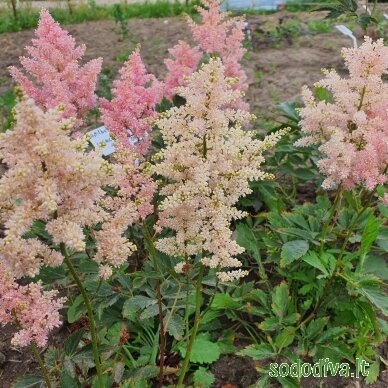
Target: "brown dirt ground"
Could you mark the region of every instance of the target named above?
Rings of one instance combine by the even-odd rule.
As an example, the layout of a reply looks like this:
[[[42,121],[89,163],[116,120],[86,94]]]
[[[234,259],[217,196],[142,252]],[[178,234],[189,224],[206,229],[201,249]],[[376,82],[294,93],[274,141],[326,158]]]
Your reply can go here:
[[[334,67],[342,71],[343,66],[340,54],[341,47],[351,45],[350,40],[335,32],[316,35],[308,34],[306,28],[303,34],[295,38],[286,37],[277,47],[259,39],[255,31],[267,30],[277,26],[280,18],[291,20],[321,20],[323,15],[319,13],[311,14],[287,14],[280,12],[274,15],[247,17],[253,29],[252,49],[247,55],[243,65],[248,75],[249,88],[247,98],[251,106],[251,111],[257,115],[260,121],[275,117],[275,104],[282,101],[298,101],[300,97],[300,89],[305,84],[311,85],[321,78],[320,69]],[[79,43],[85,43],[87,47],[85,61],[100,56],[104,58],[103,66],[116,72],[120,65],[117,56],[124,57],[140,42],[141,52],[148,69],[158,77],[162,77],[165,72],[163,61],[168,55],[168,48],[177,43],[179,39],[191,39],[184,17],[164,19],[130,20],[128,24],[130,35],[130,40],[120,41],[113,21],[88,22],[66,27]],[[8,328],[1,328],[0,333],[0,351],[5,357],[5,363],[1,364],[0,353],[0,388],[9,388],[13,380],[20,375],[37,372],[37,366],[28,351],[17,351],[10,348],[9,342],[13,332]],[[29,30],[16,33],[0,34],[0,94],[13,85],[7,70],[7,66],[18,64],[18,57],[24,54],[23,48],[28,44],[33,36],[33,31]],[[217,378],[215,387],[246,387],[254,381],[256,374],[252,366],[239,358],[234,356],[227,356],[214,364],[213,370]],[[334,380],[321,385],[327,387],[361,387],[359,383]],[[388,386],[387,372],[383,372],[378,383],[368,386],[379,388]],[[303,387],[318,387],[320,382],[304,381]],[[262,72],[260,79],[256,77],[256,72]]]

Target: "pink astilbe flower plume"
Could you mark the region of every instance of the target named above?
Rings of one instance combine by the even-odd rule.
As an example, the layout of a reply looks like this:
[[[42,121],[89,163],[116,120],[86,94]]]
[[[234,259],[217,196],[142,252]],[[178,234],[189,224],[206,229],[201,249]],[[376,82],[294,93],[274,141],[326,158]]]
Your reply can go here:
[[[119,71],[120,79],[114,81],[112,92],[113,98],[111,102],[105,99],[100,99],[100,108],[102,115],[102,119],[106,127],[123,146],[133,148],[134,152],[144,156],[147,153],[150,139],[149,134],[151,127],[152,119],[156,117],[155,107],[161,100],[163,96],[163,85],[152,75],[148,73],[141,59],[139,47],[129,57],[123,66]]]
[[[0,157],[9,168],[0,180],[0,220],[5,226],[5,238],[0,241],[0,262],[14,277],[35,276],[43,265],[55,266],[61,264],[63,259],[61,254],[36,238],[25,239],[24,234],[28,231],[35,220],[44,221],[46,230],[51,236],[55,244],[64,244],[72,251],[83,251],[85,247],[83,228],[105,221],[109,214],[97,204],[106,196],[101,187],[115,184],[116,176],[122,174],[118,166],[114,166],[103,159],[100,151],[86,151],[87,143],[86,138],[72,139],[71,134],[73,119],[61,119],[61,112],[56,109],[50,109],[44,113],[32,100],[22,96],[15,108],[16,123],[12,130],[0,135]],[[124,241],[120,241],[120,251],[126,253],[125,259],[132,251],[133,246]]]
[[[74,38],[57,23],[53,19],[47,10],[41,9],[40,18],[37,30],[35,32],[37,38],[32,40],[32,46],[26,46],[29,57],[21,57],[20,61],[24,69],[24,72],[12,66],[10,70],[11,75],[29,97],[34,99],[39,106],[46,110],[62,104],[64,108],[62,118],[76,117],[75,127],[79,127],[87,113],[96,105],[95,89],[98,75],[101,69],[102,59],[93,59],[81,67],[79,63],[85,51],[85,45],[77,46]]]
[[[165,94],[166,98],[171,99],[175,94],[175,89],[179,86],[185,86],[185,78],[197,70],[199,62],[203,54],[198,47],[191,48],[185,41],[179,41],[176,45],[168,50],[172,58],[166,59],[164,62],[168,71],[165,81]]]
[[[229,17],[228,13],[220,11],[221,0],[202,0],[203,7],[198,7],[198,11],[202,17],[202,22],[198,24],[189,18],[189,23],[194,39],[204,53],[211,54],[219,54],[225,66],[225,76],[230,77],[236,77],[240,79],[240,87],[245,87],[246,76],[239,63],[246,51],[242,44],[244,37],[244,19],[241,17]]]
[[[151,125],[156,116],[155,108],[163,96],[163,84],[157,81],[155,77],[147,72],[140,56],[140,51],[138,47],[130,56],[120,71],[120,79],[116,80],[112,91],[113,97],[111,101],[100,99],[100,106],[103,122],[114,138],[116,151],[112,159],[122,167],[121,175],[116,178],[115,186],[118,190],[117,195],[104,199],[104,207],[110,211],[111,219],[103,225],[102,230],[96,233],[98,238],[97,244],[98,250],[96,258],[108,257],[111,264],[123,256],[119,242],[125,239],[123,234],[127,227],[140,219],[143,219],[152,212],[153,208],[151,203],[155,189],[154,183],[144,168],[144,159],[149,150]],[[109,275],[109,270],[103,268],[101,274],[104,278]]]
[[[343,49],[342,54],[349,71],[349,78],[341,78],[335,70],[325,71],[326,77],[315,85],[328,89],[332,95],[332,102],[317,101],[310,90],[305,88],[303,92],[305,107],[301,109],[301,127],[305,136],[296,143],[300,146],[318,144],[323,157],[318,163],[319,170],[326,176],[322,186],[326,189],[341,186],[346,189],[351,189],[358,185],[362,185],[368,190],[373,190],[377,185],[386,183],[388,178],[388,85],[382,78],[388,74],[388,47],[384,46],[383,40],[374,42],[369,38],[365,38],[365,43],[357,49]]]
[[[167,181],[160,191],[164,198],[160,207],[159,219],[156,228],[159,233],[166,227],[174,232],[174,236],[162,238],[157,241],[157,248],[164,253],[182,259],[189,259],[203,253],[202,264],[217,269],[217,276],[223,281],[235,279],[245,275],[246,271],[236,270],[227,270],[241,267],[241,263],[235,256],[244,251],[232,238],[231,222],[244,216],[235,206],[239,198],[250,193],[249,181],[270,177],[260,168],[264,160],[262,153],[276,143],[282,133],[273,134],[262,141],[256,140],[253,133],[242,128],[242,124],[253,118],[248,112],[230,108],[230,104],[240,97],[241,92],[232,89],[233,79],[229,79],[224,76],[225,69],[219,57],[202,66],[200,70],[189,77],[187,87],[179,88],[178,93],[187,100],[183,106],[172,108],[157,120],[156,124],[161,130],[165,146],[155,158],[160,161],[152,167],[153,172],[162,176]],[[177,263],[176,271],[182,271],[183,267],[182,263]]]
[[[233,89],[245,92],[248,86],[246,82],[247,77],[240,63],[246,50],[243,46],[244,34],[244,19],[241,17],[229,17],[228,13],[222,12],[220,8],[221,0],[202,0],[203,7],[198,7],[198,11],[202,18],[201,22],[197,23],[189,18],[188,21],[196,47],[192,48],[186,43],[181,41],[169,51],[173,59],[168,59],[165,61],[168,71],[165,82],[166,84],[166,97],[170,99],[175,94],[173,89],[177,86],[185,86],[185,76],[189,75],[196,70],[201,58],[206,59],[205,56],[212,56],[216,55],[220,57],[224,65],[225,76],[239,79],[233,85]],[[234,100],[234,106],[243,109],[248,110],[248,105],[242,101],[240,97]]]
[[[44,291],[42,287],[41,283],[31,283],[25,286],[18,285],[15,280],[0,263],[0,323],[3,325],[11,324],[18,328],[18,330],[11,340],[12,345],[19,347],[24,347],[33,344],[43,348],[47,343],[49,332],[61,325],[59,310],[62,309],[66,298],[55,298],[59,292],[55,291]]]

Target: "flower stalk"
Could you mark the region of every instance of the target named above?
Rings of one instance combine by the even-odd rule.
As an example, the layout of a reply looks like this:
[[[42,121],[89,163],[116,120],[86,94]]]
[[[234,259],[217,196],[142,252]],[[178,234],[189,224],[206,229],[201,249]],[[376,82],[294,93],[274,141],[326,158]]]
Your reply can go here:
[[[64,261],[68,268],[83,298],[86,307],[89,320],[89,325],[92,342],[92,351],[97,373],[98,383],[99,388],[104,388],[103,375],[101,361],[99,356],[98,347],[98,338],[94,316],[92,306],[88,295],[69,257],[64,243],[60,243],[60,249],[62,254],[64,258]]]
[[[183,387],[183,382],[189,366],[191,352],[194,344],[200,323],[201,319],[201,301],[202,281],[205,267],[201,263],[199,273],[196,284],[195,305],[195,314],[194,321],[189,341],[187,345],[185,357],[183,363],[179,377],[178,381],[177,386],[179,388]]]
[[[32,352],[36,360],[37,361],[46,384],[47,388],[51,388],[52,386],[50,380],[48,371],[41,356],[37,347],[35,343],[31,343],[30,346]]]

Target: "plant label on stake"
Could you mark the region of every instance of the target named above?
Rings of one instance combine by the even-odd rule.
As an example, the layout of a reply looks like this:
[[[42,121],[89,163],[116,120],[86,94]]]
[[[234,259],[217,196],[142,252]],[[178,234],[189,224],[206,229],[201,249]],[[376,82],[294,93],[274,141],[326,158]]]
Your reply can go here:
[[[95,148],[101,147],[101,144],[105,144],[102,149],[102,153],[104,156],[108,156],[115,152],[114,142],[111,137],[109,132],[105,126],[102,126],[88,132],[88,134],[90,137],[90,141]],[[130,144],[134,145],[140,140],[134,136],[128,136],[128,140]],[[134,161],[136,162],[139,160],[137,159]]]
[[[113,140],[105,126],[101,126],[89,132],[88,133],[90,137],[90,141],[95,148],[97,148],[101,147],[101,143],[105,144],[103,148],[102,149],[102,155],[107,156],[115,152],[114,143],[113,145]]]
[[[334,27],[344,35],[350,37],[353,41],[353,47],[357,49],[358,46],[356,37],[354,36],[352,31],[344,25],[337,25]]]

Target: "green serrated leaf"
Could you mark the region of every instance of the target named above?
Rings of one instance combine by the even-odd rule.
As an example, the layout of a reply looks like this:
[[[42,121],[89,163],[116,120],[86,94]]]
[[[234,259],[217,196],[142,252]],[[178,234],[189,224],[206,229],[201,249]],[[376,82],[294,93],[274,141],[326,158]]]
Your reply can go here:
[[[290,376],[284,377],[278,376],[277,379],[283,388],[299,388],[300,386],[297,380],[294,378]]]
[[[273,348],[268,344],[258,344],[254,345],[251,345],[243,349],[237,353],[238,355],[243,356],[247,356],[252,358],[255,360],[262,360],[274,357],[276,354]]]
[[[281,283],[276,287],[274,289],[272,297],[272,302],[271,306],[272,310],[276,316],[277,317],[281,320],[286,314],[288,309],[289,301],[290,300],[288,287],[287,283],[284,281]]]
[[[257,240],[251,228],[247,224],[243,223],[239,223],[236,227],[236,238],[237,244],[243,247],[256,258],[260,257],[260,253]]]
[[[142,320],[148,319],[157,316],[159,313],[159,306],[155,304],[153,305],[152,305],[143,310],[144,311],[140,314],[139,319]],[[166,306],[164,305],[162,305],[162,311],[166,310]]]
[[[381,361],[377,360],[373,362],[367,370],[367,376],[365,379],[366,384],[371,384],[377,381],[380,371],[380,362]]]
[[[184,321],[182,317],[176,313],[174,314],[172,314],[172,315],[168,322],[166,322],[165,323],[167,332],[177,340],[179,341],[181,340],[184,333]],[[166,320],[169,315],[168,313],[164,321],[166,321]]]
[[[139,295],[138,295],[126,300],[123,307],[123,313],[122,313],[125,318],[134,319],[136,319],[136,313],[141,310],[149,306],[157,303],[157,301],[156,300],[145,296]]]
[[[194,381],[195,387],[202,388],[210,388],[214,382],[215,378],[213,374],[205,368],[201,367],[199,367],[199,368],[194,374]]]
[[[14,384],[13,382],[12,388],[43,388],[45,387],[45,383],[43,377],[38,375],[26,375],[17,379],[17,380]]]
[[[203,337],[197,337],[194,342],[190,356],[190,362],[195,363],[204,364],[208,364],[216,361],[220,356],[220,350],[218,344],[214,343],[207,339]],[[181,353],[182,357],[185,357],[186,351],[186,347],[182,345],[179,349],[180,353]]]
[[[256,288],[249,292],[249,293],[246,297],[247,300],[254,300],[259,302],[264,306],[268,306],[268,296],[263,290]]]
[[[84,303],[82,295],[78,295],[71,305],[70,306],[67,311],[67,319],[69,323],[73,323],[75,322],[81,317],[86,314],[86,307]]]
[[[323,329],[326,325],[329,319],[330,318],[324,317],[323,318],[319,318],[311,321],[308,325],[306,329],[306,338],[310,339],[314,338],[319,334],[320,334]]]
[[[294,261],[300,258],[308,252],[309,246],[308,242],[304,240],[294,240],[285,243],[282,247],[280,264],[283,268],[288,265]]]
[[[284,330],[275,337],[275,345],[277,348],[279,353],[283,348],[284,348],[292,344],[294,340],[295,336],[295,329],[291,327],[285,327]]]
[[[84,332],[84,330],[79,330],[69,335],[65,342],[64,343],[64,348],[65,354],[69,356],[73,355],[76,351],[77,347],[83,336]]]
[[[299,107],[294,103],[284,102],[279,104],[278,104],[277,108],[279,109],[282,115],[283,116],[292,121],[298,124],[300,120],[300,116],[297,109]]]
[[[284,208],[284,204],[283,202],[276,193],[275,187],[273,186],[272,182],[260,182],[260,184],[257,188],[263,200],[263,201],[268,208],[268,209],[272,211],[274,210],[278,211]]]
[[[270,377],[268,373],[266,373],[262,375],[256,383],[255,387],[258,388],[267,388],[268,386],[269,381]]]
[[[360,256],[360,268],[362,271],[363,265],[364,267],[365,258],[371,247],[373,243],[376,239],[378,235],[379,231],[380,223],[378,219],[372,214],[370,214],[366,221],[365,227],[363,231],[361,239],[361,243],[359,252]]]
[[[279,319],[276,317],[271,317],[262,321],[258,326],[261,330],[266,331],[273,331],[279,328]]]
[[[310,251],[305,255],[303,257],[303,261],[304,261],[309,264],[313,267],[319,269],[324,275],[326,277],[330,276],[330,274],[324,263],[323,259],[315,252],[314,251]]]
[[[346,328],[344,327],[333,327],[326,330],[318,336],[315,338],[314,342],[317,343],[324,343],[330,340],[331,342],[334,338],[338,338],[341,336],[346,332]]]
[[[378,308],[386,315],[388,315],[388,296],[380,289],[376,287],[368,286],[363,286],[359,288],[360,292],[365,296]]]
[[[317,98],[319,101],[332,102],[333,100],[332,94],[331,94],[329,90],[323,87],[316,87],[315,90],[315,94]]]
[[[216,294],[212,303],[211,308],[215,310],[228,309],[234,310],[239,308],[243,305],[237,301],[229,294],[223,293],[218,293],[220,294]]]
[[[60,382],[60,384],[61,388],[68,388],[70,387],[75,388],[79,386],[78,382],[68,373],[65,371],[63,371],[61,375]]]
[[[299,289],[298,292],[299,295],[305,295],[307,294],[313,289],[314,285],[310,283],[306,284]]]
[[[283,318],[283,324],[287,325],[291,325],[297,322],[300,318],[300,314],[298,313],[292,313]]]

